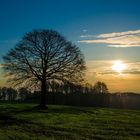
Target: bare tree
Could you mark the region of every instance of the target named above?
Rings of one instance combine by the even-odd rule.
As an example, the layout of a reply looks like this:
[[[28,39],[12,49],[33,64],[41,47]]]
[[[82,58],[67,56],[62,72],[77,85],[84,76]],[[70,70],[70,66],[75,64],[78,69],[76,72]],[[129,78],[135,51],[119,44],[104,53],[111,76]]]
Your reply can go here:
[[[82,53],[81,52],[78,47],[75,46],[75,45],[68,41],[62,36],[57,32],[52,30],[34,30],[34,31],[27,33],[17,45],[12,49],[11,49],[7,55],[3,57],[4,61],[3,67],[9,80],[7,81],[11,84],[15,86],[19,85],[31,87],[35,86],[39,86],[41,90],[40,108],[45,108],[46,106],[47,83],[51,81],[51,80],[55,80],[63,82],[64,81],[78,82],[83,79],[82,78],[84,72],[85,66],[84,58]]]

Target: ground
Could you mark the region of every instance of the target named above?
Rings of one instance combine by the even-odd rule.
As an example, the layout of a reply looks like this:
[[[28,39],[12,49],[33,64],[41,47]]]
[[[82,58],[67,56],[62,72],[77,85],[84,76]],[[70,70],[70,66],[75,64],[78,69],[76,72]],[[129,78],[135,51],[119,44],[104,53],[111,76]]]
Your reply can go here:
[[[140,140],[140,110],[130,110],[116,109],[104,108],[82,107],[60,106],[53,105],[49,105],[48,111],[38,111],[33,109],[34,104],[0,104],[0,140]]]

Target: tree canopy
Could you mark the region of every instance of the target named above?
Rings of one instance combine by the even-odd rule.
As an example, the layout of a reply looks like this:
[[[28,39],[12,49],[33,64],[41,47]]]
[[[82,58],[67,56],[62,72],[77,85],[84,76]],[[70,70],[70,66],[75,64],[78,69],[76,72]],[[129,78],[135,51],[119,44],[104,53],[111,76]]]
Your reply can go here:
[[[95,83],[94,88],[93,86],[95,93],[108,93],[108,89],[106,84],[103,82],[97,81],[99,82]]]
[[[51,81],[68,81],[78,83],[76,82],[82,81],[85,68],[85,63],[83,54],[81,52],[77,46],[68,41],[61,35],[57,32],[52,30],[35,30],[33,31],[28,33],[24,35],[24,36],[19,43],[17,43],[15,47],[8,52],[3,58],[4,59],[4,63],[3,67],[5,71],[8,78],[8,80],[12,85],[17,86],[36,87],[40,87],[41,91],[41,99],[40,106],[41,108],[45,107],[46,103],[46,101],[47,83]]]

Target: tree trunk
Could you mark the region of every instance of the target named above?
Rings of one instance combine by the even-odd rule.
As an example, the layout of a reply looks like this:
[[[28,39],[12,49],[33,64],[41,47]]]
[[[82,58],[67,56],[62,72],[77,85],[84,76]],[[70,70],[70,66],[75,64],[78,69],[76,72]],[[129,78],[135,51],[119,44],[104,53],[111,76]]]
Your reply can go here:
[[[46,102],[46,98],[47,88],[46,81],[44,80],[42,81],[41,82],[41,93],[40,106],[39,104],[40,109],[47,109]]]

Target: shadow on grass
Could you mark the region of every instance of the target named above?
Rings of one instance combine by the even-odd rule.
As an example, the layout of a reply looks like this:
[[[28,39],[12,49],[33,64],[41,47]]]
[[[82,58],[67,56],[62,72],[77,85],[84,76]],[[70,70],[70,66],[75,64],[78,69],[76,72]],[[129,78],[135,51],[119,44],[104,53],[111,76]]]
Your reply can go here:
[[[13,105],[9,106],[11,105],[8,106],[6,105],[2,107],[0,107],[0,115],[3,114],[13,114],[18,115],[16,114],[31,113],[49,113],[53,114],[57,113],[68,114],[74,114],[89,113],[93,113],[93,111],[91,111],[86,108],[86,109],[83,107],[77,107],[69,106],[53,105],[54,106],[49,105],[47,109],[42,109],[42,110],[38,108],[35,106],[30,106],[30,105],[21,107],[19,103],[19,106],[17,103],[15,107],[11,106]]]
[[[33,122],[31,121],[33,120],[29,120],[25,118],[21,118],[17,117],[16,116],[24,114],[29,114],[27,113],[31,114],[36,115],[36,113],[42,113],[47,115],[48,114],[54,114],[52,115],[59,114],[75,114],[77,115],[83,113],[91,113],[87,111],[85,112],[86,111],[82,108],[78,107],[59,106],[49,106],[48,109],[44,110],[39,110],[41,109],[34,108],[34,106],[29,106],[31,105],[24,107],[20,108],[20,104],[18,107],[18,103],[15,107],[9,106],[6,107],[6,105],[2,107],[0,107],[0,126],[2,127],[11,125],[16,124],[16,125],[20,125],[24,124],[24,125],[28,124],[35,125],[40,125],[40,124]],[[47,119],[47,116],[46,117]]]
[[[66,139],[71,138],[69,139],[74,139],[73,137],[73,133],[69,130],[63,128],[62,131],[60,128],[56,128],[56,126],[52,125],[48,125],[46,126],[38,122],[34,122],[31,120],[30,120],[23,118],[16,118],[16,116],[12,115],[16,113],[17,116],[23,113],[31,113],[35,112],[48,113],[59,113],[63,110],[58,107],[58,109],[54,109],[54,107],[51,107],[47,110],[37,110],[33,108],[18,110],[14,110],[14,109],[9,107],[7,110],[3,109],[0,109],[0,127],[2,130],[6,130],[5,135],[9,134],[10,131],[12,131],[15,133],[22,133],[26,134],[30,136],[31,135],[35,137],[35,138],[43,136],[46,137],[52,137],[52,136],[56,138],[61,139],[65,138]],[[63,111],[63,112],[68,113],[73,113],[68,109],[70,108],[65,108]],[[16,137],[12,134],[9,139],[15,139]],[[22,136],[21,137],[19,136],[20,140]]]
[[[32,122],[25,119],[18,119],[16,118],[12,115],[8,113],[0,113],[0,127],[2,127],[9,126],[15,124],[13,125],[17,125],[26,124],[24,125],[28,124],[32,124],[30,123],[34,124]]]
[[[20,108],[20,104],[18,107],[18,105],[14,106],[5,104],[6,105],[1,106],[0,109],[0,125],[1,129],[3,127],[14,125],[20,125],[24,124],[22,125],[31,124],[36,124],[31,121],[24,118],[15,117],[21,114],[28,113],[26,114],[31,113],[35,112],[36,111],[31,108],[33,107],[27,106],[29,107],[24,107]]]
[[[17,136],[13,135],[18,133],[19,138],[17,138],[22,140],[22,135],[20,134],[25,134],[28,136],[32,136],[34,140],[39,138],[37,137],[41,137],[43,136],[42,140],[47,137],[52,137],[56,139],[68,139],[73,140],[80,139],[84,139],[109,140],[108,136],[113,137],[109,139],[112,139],[116,137],[120,134],[121,137],[127,137],[127,135],[130,135],[131,137],[135,136],[139,137],[139,124],[137,120],[135,124],[131,124],[131,120],[129,123],[129,117],[127,122],[126,120],[125,122],[124,117],[127,121],[127,117],[124,116],[124,113],[119,114],[120,110],[114,110],[112,114],[112,110],[107,110],[95,108],[77,107],[68,106],[54,105],[53,106],[49,105],[47,110],[41,110],[34,108],[34,105],[20,104],[16,104],[11,105],[1,104],[0,107],[0,131],[6,135],[11,135],[11,137],[7,140],[11,139],[15,139]],[[75,116],[72,115],[72,118],[65,121],[65,118],[63,121],[63,117],[71,116],[71,114],[74,114]],[[80,119],[82,113],[87,113],[84,116],[85,120],[81,121]],[[114,119],[110,118],[110,122],[108,116],[113,115],[115,114]],[[72,121],[71,125],[67,125],[67,121]],[[75,119],[75,117],[78,121],[76,124]],[[92,112],[93,116],[89,116]],[[131,115],[131,112],[128,114],[127,115]],[[118,117],[115,117],[117,113]],[[79,120],[76,118],[79,117]],[[42,118],[43,116],[43,120],[42,122]],[[50,122],[48,121],[50,118]],[[46,120],[46,124],[44,123]],[[111,130],[111,134],[110,136],[110,132]],[[138,112],[137,117],[139,114]],[[93,125],[88,125],[91,124]]]
[[[54,107],[50,106],[47,111],[47,112],[55,114],[55,113],[70,114],[74,114],[78,115],[82,113],[86,113],[89,114],[94,112],[92,109],[92,111],[89,109],[85,107],[81,107],[71,106],[52,106]]]

